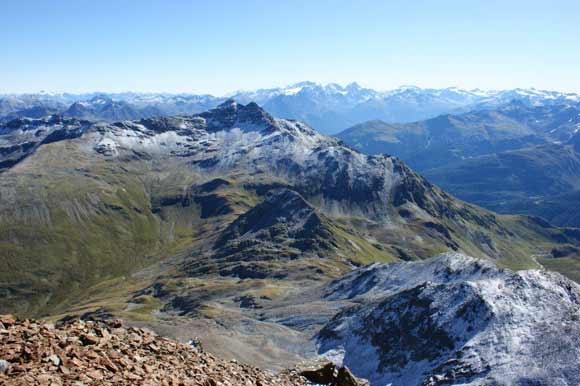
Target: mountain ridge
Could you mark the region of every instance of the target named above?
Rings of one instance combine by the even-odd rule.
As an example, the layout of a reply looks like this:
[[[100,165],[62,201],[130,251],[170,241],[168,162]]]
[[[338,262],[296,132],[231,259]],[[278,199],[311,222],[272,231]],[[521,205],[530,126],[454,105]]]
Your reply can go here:
[[[352,83],[346,86],[330,83],[325,85],[312,82],[300,82],[289,86],[248,91],[237,91],[226,96],[156,93],[131,93],[45,94],[0,95],[0,118],[9,119],[19,117],[39,118],[43,113],[59,113],[75,118],[112,121],[144,118],[161,115],[168,116],[199,113],[212,108],[232,98],[244,104],[255,101],[274,116],[304,121],[325,134],[334,134],[348,126],[372,119],[380,119],[390,122],[410,122],[434,117],[441,114],[482,109],[492,109],[515,100],[530,105],[548,105],[579,102],[580,98],[577,94],[531,89],[523,89],[484,91],[478,89],[466,90],[455,87],[440,89],[405,86],[390,91],[378,91]]]
[[[340,311],[318,334],[319,352],[339,364],[347,365],[359,376],[367,377],[373,384],[382,384],[428,386],[462,384],[469,385],[512,384],[552,384],[573,385],[580,375],[575,365],[579,353],[577,348],[580,287],[557,274],[537,271],[514,272],[498,269],[492,264],[456,254],[444,254],[425,261],[384,265],[376,264],[356,270],[329,285],[326,297],[354,299],[357,304]],[[545,347],[559,347],[549,354]],[[547,357],[537,358],[539,352],[543,352]],[[530,298],[536,299],[533,305],[527,303]],[[548,358],[555,354],[558,358]]]
[[[437,167],[454,163],[473,157],[532,146],[558,142],[565,143],[577,134],[580,123],[580,106],[576,104],[564,104],[529,106],[517,100],[493,109],[476,110],[460,114],[445,114],[422,121],[403,124],[392,124],[377,120],[362,123],[345,130],[335,136],[362,152],[370,154],[388,153],[398,156],[421,172]]]

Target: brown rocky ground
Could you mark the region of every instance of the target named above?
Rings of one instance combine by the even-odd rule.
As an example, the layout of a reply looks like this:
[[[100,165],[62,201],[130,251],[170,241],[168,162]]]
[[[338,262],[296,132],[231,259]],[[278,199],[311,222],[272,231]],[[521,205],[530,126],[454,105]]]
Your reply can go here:
[[[139,328],[124,328],[119,320],[97,321],[70,321],[55,326],[41,321],[25,320],[16,320],[11,316],[0,316],[0,385],[76,385],[201,385],[205,386],[234,385],[276,386],[283,385],[305,385],[310,383],[293,369],[276,374],[234,361],[225,361],[205,352],[201,348],[179,343]]]

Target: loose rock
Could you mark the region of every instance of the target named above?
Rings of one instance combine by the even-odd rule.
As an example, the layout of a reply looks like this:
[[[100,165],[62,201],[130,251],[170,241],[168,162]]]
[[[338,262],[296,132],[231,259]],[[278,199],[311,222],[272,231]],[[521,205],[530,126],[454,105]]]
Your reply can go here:
[[[0,316],[5,330],[0,336],[0,364],[0,385],[20,386],[41,385],[53,386],[60,385],[72,386],[93,385],[106,386],[119,385],[216,386],[237,385],[290,386],[307,385],[307,381],[293,370],[275,374],[237,362],[221,360],[190,345],[182,344],[141,329],[124,329],[120,321],[66,321],[54,327],[41,321],[17,320],[10,316]]]
[[[0,374],[3,374],[7,372],[9,368],[9,363],[5,360],[0,360]]]

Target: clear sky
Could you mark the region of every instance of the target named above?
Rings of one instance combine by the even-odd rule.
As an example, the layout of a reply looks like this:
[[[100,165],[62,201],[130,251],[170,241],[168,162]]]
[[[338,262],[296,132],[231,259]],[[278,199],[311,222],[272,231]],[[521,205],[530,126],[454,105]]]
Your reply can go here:
[[[363,85],[383,90],[410,84],[426,87],[456,86],[488,89],[530,87],[580,92],[580,0],[433,1],[293,0],[180,1],[176,0],[0,0],[0,92],[69,91],[155,91],[223,94],[235,90],[281,86],[304,80],[344,83],[356,81]]]

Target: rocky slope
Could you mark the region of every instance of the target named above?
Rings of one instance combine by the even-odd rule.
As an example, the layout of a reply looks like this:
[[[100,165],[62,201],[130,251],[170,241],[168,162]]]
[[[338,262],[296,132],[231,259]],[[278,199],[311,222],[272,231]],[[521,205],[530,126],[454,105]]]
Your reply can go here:
[[[456,254],[445,254],[426,261],[413,263],[376,264],[356,270],[327,286],[326,299],[333,300],[348,299],[358,304],[342,310],[318,334],[319,352],[339,363],[347,365],[359,376],[367,377],[374,385],[433,385],[576,385],[580,380],[580,372],[577,365],[580,358],[580,286],[556,273],[536,271],[515,272],[499,269],[491,263]]]
[[[232,361],[223,361],[205,352],[194,341],[186,345],[160,337],[147,330],[135,328],[124,329],[120,321],[71,321],[55,326],[47,323],[28,320],[15,321],[11,316],[1,316],[0,321],[0,384],[5,385],[76,385],[80,384],[95,385],[220,385],[269,385],[273,386],[309,384],[307,380],[293,371],[276,374]],[[343,386],[356,386],[356,382],[349,385],[343,382]]]

